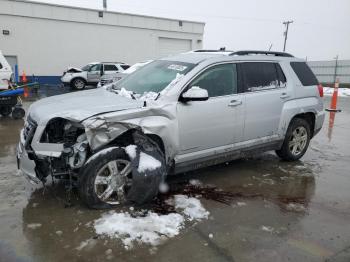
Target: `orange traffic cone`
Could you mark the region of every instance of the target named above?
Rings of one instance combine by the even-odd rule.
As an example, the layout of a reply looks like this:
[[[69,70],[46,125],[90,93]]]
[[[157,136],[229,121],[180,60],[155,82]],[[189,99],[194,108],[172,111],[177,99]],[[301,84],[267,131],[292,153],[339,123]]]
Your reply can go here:
[[[28,98],[29,96],[29,90],[27,86],[25,86],[24,88],[24,92],[23,95],[24,93],[24,98]]]
[[[23,70],[22,77],[22,83],[27,83],[27,78],[25,73]]]
[[[337,79],[335,83],[334,88],[333,94],[332,96],[330,108],[326,109],[326,111],[337,112],[341,112],[341,110],[339,109],[337,109],[337,104],[338,92],[339,84],[339,80]]]

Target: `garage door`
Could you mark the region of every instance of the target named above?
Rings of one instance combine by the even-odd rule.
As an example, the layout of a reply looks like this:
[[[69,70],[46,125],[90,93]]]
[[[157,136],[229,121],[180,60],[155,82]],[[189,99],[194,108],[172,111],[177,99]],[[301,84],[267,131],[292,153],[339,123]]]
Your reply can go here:
[[[164,38],[160,37],[159,40],[159,57],[163,57],[180,53],[190,51],[191,49],[191,40],[185,39],[168,38]]]

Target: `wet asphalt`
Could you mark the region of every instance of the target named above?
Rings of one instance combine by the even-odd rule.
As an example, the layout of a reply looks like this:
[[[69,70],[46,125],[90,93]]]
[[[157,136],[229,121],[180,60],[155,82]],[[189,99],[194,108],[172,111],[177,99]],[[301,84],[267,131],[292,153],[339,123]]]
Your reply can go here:
[[[0,118],[0,261],[156,261],[350,261],[350,98],[339,98],[339,107],[343,112],[331,115],[327,113],[323,129],[311,142],[309,149],[301,161],[290,163],[280,161],[272,151],[247,159],[243,159],[170,178],[168,184],[186,183],[189,179],[199,179],[204,185],[211,185],[233,194],[227,203],[218,202],[215,197],[201,199],[202,204],[210,213],[210,219],[195,223],[188,223],[178,236],[167,240],[156,248],[145,245],[138,245],[132,250],[125,250],[120,240],[97,236],[91,223],[106,211],[88,210],[79,200],[77,194],[73,194],[73,207],[66,207],[64,185],[58,184],[45,187],[30,185],[17,171],[15,156],[15,147],[24,121]],[[83,248],[78,248],[85,240],[88,245]],[[329,105],[329,99],[325,98],[325,106]]]

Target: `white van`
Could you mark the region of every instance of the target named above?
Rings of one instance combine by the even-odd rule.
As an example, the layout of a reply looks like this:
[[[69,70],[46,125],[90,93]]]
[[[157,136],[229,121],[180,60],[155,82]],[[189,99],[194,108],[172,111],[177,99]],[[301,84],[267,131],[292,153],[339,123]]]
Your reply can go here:
[[[8,89],[8,80],[11,80],[12,76],[13,78],[13,73],[11,67],[3,55],[1,51],[0,52],[0,90],[4,89]]]

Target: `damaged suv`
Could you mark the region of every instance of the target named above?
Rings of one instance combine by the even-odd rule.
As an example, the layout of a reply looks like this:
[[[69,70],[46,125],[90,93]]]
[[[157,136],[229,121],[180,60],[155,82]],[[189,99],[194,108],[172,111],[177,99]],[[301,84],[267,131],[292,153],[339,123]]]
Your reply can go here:
[[[154,198],[167,174],[179,173],[239,158],[253,152],[275,150],[278,156],[287,161],[297,160],[303,156],[311,139],[321,129],[324,119],[322,88],[305,62],[286,53],[254,51],[218,52],[207,50],[198,50],[154,61],[115,83],[97,89],[45,98],[31,105],[20,138],[17,150],[18,164],[24,175],[32,181],[45,183],[49,176],[67,180],[78,186],[82,200],[91,208],[106,208],[128,201],[141,204]]]

